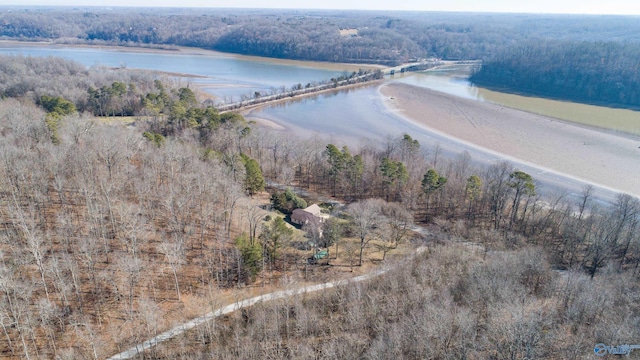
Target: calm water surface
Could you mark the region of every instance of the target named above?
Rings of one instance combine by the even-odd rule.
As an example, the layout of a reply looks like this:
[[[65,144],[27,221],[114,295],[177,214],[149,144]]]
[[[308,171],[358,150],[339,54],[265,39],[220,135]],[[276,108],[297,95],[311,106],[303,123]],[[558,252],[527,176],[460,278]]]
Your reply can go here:
[[[351,139],[351,144],[359,138],[381,139],[390,134],[395,134],[404,130],[404,123],[402,119],[391,112],[385,107],[376,85],[360,88],[340,91],[332,93],[326,93],[268,107],[252,113],[253,116],[268,119],[303,132],[319,133],[343,140]]]
[[[93,48],[18,46],[0,46],[0,54],[18,54],[37,57],[56,56],[76,61],[86,66],[126,67],[195,75],[204,77],[189,79],[202,86],[205,90],[221,99],[236,100],[245,95],[250,95],[257,91],[266,92],[300,83],[304,85],[309,82],[327,80],[344,72],[334,70],[279,64],[271,59],[255,60],[241,59],[225,53],[198,54],[119,51],[115,49]],[[406,121],[386,109],[376,88],[364,87],[305,99],[265,109],[255,115],[313,132],[321,132],[343,138],[366,138],[378,139],[416,129],[407,127]],[[465,70],[460,68],[441,72],[425,73],[414,73],[401,76],[396,75],[395,80],[464,97],[478,98],[477,91],[464,80]]]
[[[0,54],[21,54],[25,56],[44,57],[51,56],[60,57],[76,61],[88,67],[99,65],[103,66],[135,68],[195,75],[205,78],[191,78],[190,81],[200,83],[207,91],[220,98],[238,99],[241,95],[252,95],[255,91],[266,92],[285,86],[288,88],[299,83],[304,85],[309,82],[326,80],[344,73],[340,71],[279,64],[273,61],[265,61],[241,59],[228,54],[218,53],[202,54],[134,52],[91,48],[62,48],[21,46],[0,46]]]
[[[0,54],[22,54],[28,56],[56,56],[75,60],[87,66],[100,65],[117,67],[122,66],[168,72],[192,74],[205,77],[202,79],[191,79],[207,85],[207,90],[220,97],[233,97],[252,94],[255,90],[266,92],[285,86],[329,79],[342,72],[334,70],[313,68],[278,63],[272,59],[256,60],[240,59],[228,54],[208,55],[132,52],[89,48],[11,47],[0,47]],[[252,116],[265,118],[309,134],[317,134],[351,145],[358,145],[360,139],[366,138],[375,142],[384,142],[386,138],[400,136],[404,133],[410,134],[428,149],[433,149],[434,144],[442,144],[442,154],[452,156],[463,151],[471,153],[476,161],[487,164],[495,162],[501,156],[476,149],[472,145],[453,141],[413,124],[384,106],[384,100],[377,86],[370,86],[297,100],[256,111]],[[426,73],[414,73],[395,77],[394,80],[467,98],[482,100],[480,93],[465,80],[464,71],[450,70]],[[564,187],[568,184],[576,185],[574,180],[554,175],[538,175],[541,181]],[[521,165],[521,170],[534,174],[540,170]]]
[[[254,116],[267,119],[286,126],[294,126],[298,132],[312,132],[325,134],[351,144],[356,144],[356,139],[365,138],[379,140],[408,133],[422,141],[431,142],[438,141],[439,137],[429,133],[422,128],[414,125],[401,116],[388,109],[384,104],[382,96],[379,92],[377,86],[372,86],[349,90],[344,90],[329,94],[323,94],[313,97],[305,98],[265,108],[251,114]],[[413,73],[392,78],[397,81],[471,99],[482,100],[476,88],[472,86],[464,77],[465,73],[458,68],[448,71]]]
[[[406,75],[394,78],[394,80],[411,85],[430,89],[456,96],[475,100],[484,101],[479,89],[472,85],[468,80],[471,70],[467,64],[460,66],[452,66],[441,70],[410,73]]]

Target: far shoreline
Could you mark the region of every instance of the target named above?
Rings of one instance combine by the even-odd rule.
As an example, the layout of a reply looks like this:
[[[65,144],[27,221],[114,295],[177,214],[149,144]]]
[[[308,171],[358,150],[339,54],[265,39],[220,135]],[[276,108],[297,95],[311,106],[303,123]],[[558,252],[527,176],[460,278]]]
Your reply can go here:
[[[265,57],[223,52],[201,48],[172,45],[158,45],[156,47],[97,44],[69,43],[53,41],[37,41],[5,40],[0,40],[0,47],[40,47],[63,48],[79,48],[96,49],[120,52],[137,52],[157,54],[171,54],[213,56],[221,56],[243,60],[252,61],[257,61],[292,66],[341,71],[373,70],[386,68],[385,66],[373,64],[338,63],[308,60],[295,60]]]

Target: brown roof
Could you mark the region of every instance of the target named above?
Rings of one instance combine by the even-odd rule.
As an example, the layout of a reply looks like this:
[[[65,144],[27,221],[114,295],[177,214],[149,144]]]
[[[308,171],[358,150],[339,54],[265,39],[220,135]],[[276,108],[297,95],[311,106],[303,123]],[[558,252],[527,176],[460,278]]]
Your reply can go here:
[[[314,214],[303,209],[296,209],[292,212],[291,217],[291,221],[295,223],[301,224],[305,224],[305,223],[318,221],[318,217],[314,215]]]

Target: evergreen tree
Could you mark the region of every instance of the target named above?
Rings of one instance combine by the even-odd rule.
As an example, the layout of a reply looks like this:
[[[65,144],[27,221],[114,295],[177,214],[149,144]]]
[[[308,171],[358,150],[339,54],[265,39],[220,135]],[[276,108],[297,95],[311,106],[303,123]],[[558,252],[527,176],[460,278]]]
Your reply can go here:
[[[241,155],[245,168],[245,179],[244,181],[245,189],[250,196],[254,195],[258,192],[263,191],[266,183],[258,162],[254,159],[250,158],[247,155],[243,154]]]

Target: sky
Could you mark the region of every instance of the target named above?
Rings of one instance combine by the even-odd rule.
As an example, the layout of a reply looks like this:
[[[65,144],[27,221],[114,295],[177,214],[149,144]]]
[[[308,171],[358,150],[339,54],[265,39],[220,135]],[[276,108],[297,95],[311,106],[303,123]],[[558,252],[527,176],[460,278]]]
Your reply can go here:
[[[536,0],[532,1],[514,0],[416,0],[412,1],[354,0],[237,0],[156,0],[152,2],[146,0],[0,0],[0,5],[40,5],[53,6],[57,5],[86,6],[138,6],[171,7],[248,8],[282,8],[305,9],[347,9],[370,10],[403,10],[436,11],[493,12],[528,13],[595,14],[640,15],[640,1],[634,0]]]

